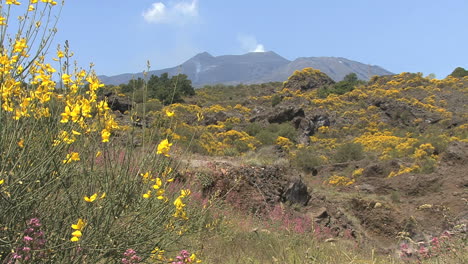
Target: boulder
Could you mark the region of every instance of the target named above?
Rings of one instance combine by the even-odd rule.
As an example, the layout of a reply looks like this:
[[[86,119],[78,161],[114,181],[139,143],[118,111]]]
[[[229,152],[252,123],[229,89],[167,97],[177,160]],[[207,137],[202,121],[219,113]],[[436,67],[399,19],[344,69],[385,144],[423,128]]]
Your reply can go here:
[[[310,136],[311,136],[316,132],[317,132],[320,127],[326,126],[330,126],[330,122],[329,118],[325,115],[315,115],[312,119],[308,119],[301,116],[296,117],[292,120],[293,124],[298,131],[299,131],[298,136],[298,142],[305,145],[309,145],[310,143]]]
[[[100,99],[102,100],[105,98],[107,99],[108,105],[112,111],[118,111],[123,114],[127,111],[131,110],[133,108],[133,104],[131,100],[128,98],[123,96],[119,96],[115,93],[114,92],[110,92],[105,94],[104,93],[104,97]]]
[[[314,210],[308,213],[307,216],[312,219],[316,221],[314,222],[317,222],[321,220],[329,217],[329,214],[327,208],[323,207],[321,207],[319,208]]]
[[[309,145],[310,143],[310,137],[313,133],[313,129],[311,126],[311,121],[303,117],[295,117],[292,121],[293,124],[295,128],[298,132],[298,136],[297,139],[298,143],[305,145]]]
[[[319,128],[324,126],[329,127],[330,125],[330,121],[328,117],[329,116],[321,115],[315,115],[310,122],[311,122],[311,124],[310,126],[313,132],[317,131]]]
[[[266,120],[269,114],[267,110],[263,107],[258,106],[253,109],[252,110],[252,116],[249,121],[250,122],[256,122],[261,121]]]
[[[295,180],[291,182],[286,190],[283,195],[283,200],[288,202],[293,203],[299,204],[305,206],[307,205],[311,197],[311,195],[309,194],[307,186],[305,185],[301,179],[295,179]]]

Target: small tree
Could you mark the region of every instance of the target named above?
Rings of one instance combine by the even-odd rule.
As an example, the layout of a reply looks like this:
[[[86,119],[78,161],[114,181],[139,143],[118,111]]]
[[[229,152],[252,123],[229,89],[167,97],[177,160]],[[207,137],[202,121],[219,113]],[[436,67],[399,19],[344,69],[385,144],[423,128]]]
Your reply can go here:
[[[142,88],[144,84],[144,80],[142,78],[138,78],[137,80],[133,79],[128,82],[128,84],[121,84],[120,86],[122,94],[123,93],[131,93]]]
[[[356,73],[353,72],[348,74],[344,77],[343,81],[351,83],[355,83],[358,82],[358,78]]]

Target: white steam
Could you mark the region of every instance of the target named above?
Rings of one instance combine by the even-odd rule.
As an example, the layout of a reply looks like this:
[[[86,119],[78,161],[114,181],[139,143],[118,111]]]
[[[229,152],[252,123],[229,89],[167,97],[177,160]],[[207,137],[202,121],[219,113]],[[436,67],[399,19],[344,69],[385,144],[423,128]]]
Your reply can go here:
[[[238,40],[241,45],[242,50],[245,52],[265,52],[265,48],[263,44],[258,43],[258,42],[255,36],[251,35],[247,35],[241,34],[238,36]]]

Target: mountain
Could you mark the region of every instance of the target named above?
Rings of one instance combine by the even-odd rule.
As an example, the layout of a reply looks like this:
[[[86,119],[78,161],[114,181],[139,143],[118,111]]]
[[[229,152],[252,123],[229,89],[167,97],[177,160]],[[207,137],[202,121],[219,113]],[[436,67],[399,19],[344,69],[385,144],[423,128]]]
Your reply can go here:
[[[336,81],[342,80],[345,75],[354,72],[361,80],[367,80],[374,75],[391,75],[392,73],[378,66],[369,65],[339,57],[302,57],[292,61],[287,60],[274,52],[252,52],[241,55],[233,55],[213,56],[207,52],[200,53],[178,66],[149,72],[148,75],[160,75],[166,72],[170,75],[176,75],[180,73],[186,74],[192,82],[195,87],[200,87],[204,85],[221,84],[233,85],[242,83],[247,84],[277,81],[284,81],[296,70],[300,70],[307,67],[311,67],[322,71]],[[103,83],[116,85],[126,83],[133,78],[142,78],[144,73],[137,73],[133,74],[128,73],[112,76],[99,76]]]
[[[300,70],[304,68],[311,67],[315,69],[318,69],[326,74],[335,81],[340,81],[348,74],[353,72],[357,74],[358,78],[362,80],[369,80],[371,76],[377,75],[379,76],[386,75],[390,75],[394,74],[378,66],[364,64],[359,62],[339,57],[301,57],[277,69],[270,75],[264,77],[260,82],[277,81],[283,81],[293,74],[294,70]]]

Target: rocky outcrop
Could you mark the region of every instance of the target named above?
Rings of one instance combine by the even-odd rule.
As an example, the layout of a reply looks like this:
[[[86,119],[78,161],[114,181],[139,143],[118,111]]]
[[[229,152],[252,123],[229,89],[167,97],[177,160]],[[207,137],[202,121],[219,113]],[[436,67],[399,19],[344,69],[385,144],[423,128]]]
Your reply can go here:
[[[304,110],[302,108],[298,108],[294,106],[278,106],[270,110],[266,110],[262,108],[257,108],[253,110],[253,115],[250,119],[250,122],[257,122],[266,120],[269,123],[282,123],[291,121],[296,118],[301,117],[299,118],[304,118],[305,116]]]
[[[317,132],[320,127],[326,126],[330,126],[331,123],[327,115],[315,115],[310,119],[302,117],[297,117],[293,120],[293,124],[295,128],[299,131],[298,136],[298,142],[302,144],[308,145],[310,142],[310,138],[308,137],[312,136],[315,132]]]
[[[303,206],[307,205],[311,197],[311,196],[308,191],[307,187],[301,179],[296,179],[290,183],[283,196],[283,200],[294,204],[299,204]]]
[[[330,77],[318,70],[311,68],[306,68],[300,71],[296,71],[287,79],[289,80],[284,83],[283,88],[291,90],[296,90],[305,91],[319,88],[319,87],[331,85],[335,83]]]
[[[223,122],[227,120],[228,116],[229,117],[227,113],[223,111],[218,111],[220,112],[206,114],[204,117],[203,122],[204,125],[206,126],[216,124],[219,122]]]
[[[442,161],[443,161],[450,164],[460,164],[465,163],[468,159],[468,143],[459,141],[454,141],[449,143],[449,145],[441,157]]]
[[[305,116],[304,112],[302,108],[297,108],[290,106],[288,107],[281,107],[275,108],[271,114],[267,117],[268,122],[271,123],[282,123],[290,121],[297,117],[303,117]]]
[[[379,100],[371,101],[370,103],[375,106],[379,108],[385,115],[383,119],[386,122],[394,126],[406,127],[419,125],[422,130],[423,130],[429,125],[435,124],[442,120],[443,116],[439,113],[430,111],[420,107],[416,107],[411,105],[406,104],[406,103],[388,99],[389,100]],[[420,124],[419,124],[414,121],[417,119],[424,121]]]

